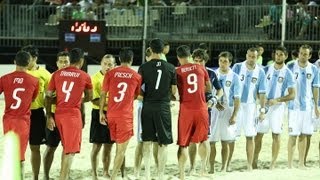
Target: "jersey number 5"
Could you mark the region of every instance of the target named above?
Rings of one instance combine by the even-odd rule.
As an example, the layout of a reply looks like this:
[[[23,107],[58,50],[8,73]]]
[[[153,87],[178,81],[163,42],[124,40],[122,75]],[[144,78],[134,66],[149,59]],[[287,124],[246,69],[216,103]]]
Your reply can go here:
[[[123,82],[120,82],[117,86],[117,88],[121,89],[117,92],[120,94],[120,97],[114,97],[114,101],[116,102],[120,102],[124,99],[125,93],[127,89],[127,85],[128,87],[127,83]]]
[[[25,88],[17,88],[15,89],[14,90],[12,96],[12,98],[16,100],[16,104],[11,104],[10,108],[13,109],[18,109],[20,107],[21,103],[22,102],[20,97],[17,96],[17,93],[21,91],[25,91]]]
[[[189,74],[187,77],[187,81],[188,85],[192,85],[192,87],[187,89],[188,93],[189,93],[191,94],[196,92],[198,88],[197,79],[197,75],[193,73]]]
[[[70,97],[70,95],[74,85],[74,83],[75,82],[71,81],[69,86],[68,87],[67,89],[66,86],[67,88],[67,83],[69,82],[65,81],[64,80],[62,87],[62,92],[66,94],[64,102],[68,102],[68,101]]]

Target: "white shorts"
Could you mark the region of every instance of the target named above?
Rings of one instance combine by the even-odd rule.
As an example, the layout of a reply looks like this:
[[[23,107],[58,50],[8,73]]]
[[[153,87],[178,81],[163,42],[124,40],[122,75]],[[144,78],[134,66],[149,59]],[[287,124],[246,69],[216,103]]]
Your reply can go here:
[[[211,142],[226,141],[234,141],[236,136],[236,124],[232,125],[229,124],[229,121],[232,115],[234,108],[232,107],[225,107],[227,108],[223,111],[219,111],[216,109],[212,109],[211,118],[211,124],[210,128],[212,133],[209,137],[209,141]]]
[[[302,134],[308,135],[312,135],[314,131],[313,117],[314,111],[312,110],[303,111],[297,110],[289,110],[288,119],[288,127],[289,135],[292,136],[298,136]]]
[[[253,103],[249,104],[243,103],[241,103],[236,124],[237,128],[237,136],[241,136],[242,129],[244,130],[246,138],[247,137],[252,137],[257,135],[256,126],[257,109],[257,105]]]
[[[276,134],[280,134],[282,133],[283,125],[283,120],[285,116],[286,106],[283,102],[282,104],[269,107],[269,109],[266,115],[264,120],[262,122],[258,121],[257,128],[257,132],[260,133],[268,133],[270,128],[271,128],[272,133]]]
[[[142,130],[141,119],[141,115],[143,103],[142,101],[138,101],[137,108],[137,114],[136,112],[137,116],[137,140],[138,142],[142,142]]]

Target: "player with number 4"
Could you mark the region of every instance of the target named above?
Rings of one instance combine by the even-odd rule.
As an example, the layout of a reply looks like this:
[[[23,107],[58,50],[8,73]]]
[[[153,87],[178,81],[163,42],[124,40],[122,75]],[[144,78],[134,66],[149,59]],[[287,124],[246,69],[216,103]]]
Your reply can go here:
[[[75,48],[70,51],[70,66],[54,72],[50,81],[46,95],[47,101],[46,107],[47,117],[47,126],[50,131],[56,126],[60,134],[61,140],[63,147],[63,154],[61,166],[60,177],[61,180],[67,179],[73,158],[75,154],[80,152],[82,133],[82,119],[80,110],[81,102],[87,102],[92,100],[92,88],[91,79],[89,75],[81,70],[84,60],[84,53],[82,49]],[[55,120],[53,119],[51,107],[55,91],[57,101],[56,103]],[[84,99],[82,97],[84,92]]]

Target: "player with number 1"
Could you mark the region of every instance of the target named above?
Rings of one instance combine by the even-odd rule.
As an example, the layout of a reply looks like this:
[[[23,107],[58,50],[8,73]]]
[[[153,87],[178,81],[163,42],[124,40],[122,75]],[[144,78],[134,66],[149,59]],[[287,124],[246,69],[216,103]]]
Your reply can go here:
[[[74,155],[80,151],[82,132],[82,119],[80,110],[81,102],[87,102],[92,100],[92,85],[90,76],[81,70],[84,60],[84,53],[81,49],[75,48],[70,51],[70,66],[54,72],[50,81],[46,95],[47,101],[46,107],[47,117],[47,128],[52,131],[55,126],[58,128],[63,146],[63,154],[61,166],[60,177],[61,180],[67,179],[68,175]],[[55,91],[57,101],[56,103],[55,120],[53,119],[51,107]],[[84,98],[82,98],[83,92],[84,94]]]

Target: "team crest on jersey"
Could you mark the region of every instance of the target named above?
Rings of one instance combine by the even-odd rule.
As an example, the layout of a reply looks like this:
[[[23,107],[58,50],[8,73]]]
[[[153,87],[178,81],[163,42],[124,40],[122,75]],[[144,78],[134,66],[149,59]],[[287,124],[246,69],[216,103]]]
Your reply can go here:
[[[279,77],[278,79],[278,83],[283,83],[284,79],[283,77]]]
[[[307,79],[311,79],[311,75],[312,77],[311,73],[307,73]]]
[[[231,81],[226,81],[226,87],[230,87],[231,85]]]
[[[257,82],[257,78],[253,77],[251,81],[252,83],[256,83]]]

